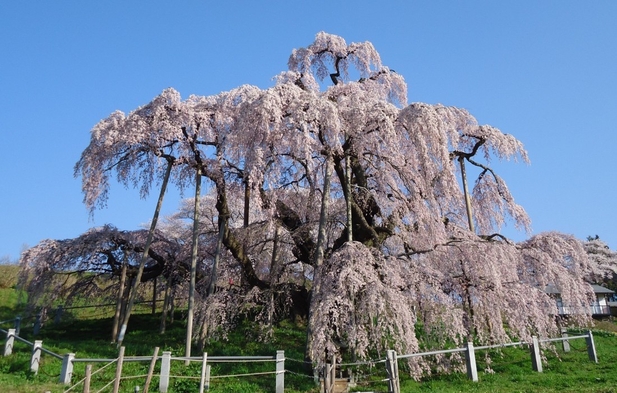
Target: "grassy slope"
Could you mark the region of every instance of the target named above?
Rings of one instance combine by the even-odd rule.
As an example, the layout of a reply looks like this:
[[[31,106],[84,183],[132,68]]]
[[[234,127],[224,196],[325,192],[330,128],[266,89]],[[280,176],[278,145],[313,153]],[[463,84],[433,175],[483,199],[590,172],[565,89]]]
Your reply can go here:
[[[418,382],[407,377],[401,364],[401,386],[403,392],[578,392],[617,393],[617,335],[610,331],[617,331],[615,323],[604,323],[602,331],[594,332],[599,361],[597,365],[588,360],[584,340],[571,341],[572,352],[565,354],[558,350],[556,355],[548,354],[543,373],[536,373],[531,370],[530,356],[526,350],[513,348],[491,354],[493,373],[484,373],[484,353],[476,352],[480,383],[467,382],[465,374],[440,375]],[[66,316],[61,324],[48,323],[36,339],[42,339],[45,348],[59,354],[74,352],[78,358],[116,358],[118,349],[109,341],[112,319],[108,316],[84,320]],[[39,375],[35,376],[29,372],[30,350],[25,344],[17,343],[13,355],[7,358],[0,357],[0,392],[19,393],[63,392],[65,388],[56,382],[60,371],[61,361],[43,354]],[[239,326],[227,342],[213,342],[205,348],[209,355],[272,355],[279,349],[284,349],[287,358],[303,359],[304,329],[289,323],[277,328],[273,342],[261,343],[250,325]],[[125,342],[127,356],[150,355],[155,345],[180,357],[184,350],[184,327],[179,317],[163,337],[158,334],[159,317],[146,313],[133,315]],[[232,379],[213,379],[211,392],[273,392],[273,376]],[[305,377],[300,362],[286,361],[286,369],[296,372],[286,374],[286,392],[316,391],[311,379]],[[0,321],[12,318],[19,309],[18,297],[13,285],[0,281]],[[271,371],[273,365],[228,365],[214,364],[211,375]],[[358,391],[386,391],[387,387],[383,382],[382,364],[377,364],[371,372],[378,371],[370,384],[364,377]],[[197,379],[176,379],[171,380],[170,393],[195,392],[198,388]],[[199,375],[200,365],[196,362],[187,367],[180,362],[172,362],[172,375]],[[115,366],[111,364],[102,375],[93,377],[92,387],[95,392],[113,378]],[[123,375],[145,375],[148,364],[125,363]],[[122,382],[121,392],[133,392],[136,385],[143,386],[144,377]],[[73,382],[77,382],[84,376],[84,363],[76,363]],[[31,321],[26,320],[22,328],[22,336],[31,341]],[[5,278],[14,273],[14,267],[0,266],[0,277]],[[158,391],[158,378],[153,378],[151,391]],[[80,385],[72,391],[81,391]],[[93,369],[101,367],[98,363]]]

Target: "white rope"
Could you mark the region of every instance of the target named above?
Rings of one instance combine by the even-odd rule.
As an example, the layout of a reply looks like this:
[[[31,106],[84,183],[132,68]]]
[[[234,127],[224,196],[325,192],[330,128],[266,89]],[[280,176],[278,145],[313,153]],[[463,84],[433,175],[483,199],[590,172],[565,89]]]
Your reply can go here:
[[[117,359],[101,367],[92,373],[91,372],[91,376],[93,376],[102,371],[109,366],[115,363],[116,363]],[[72,386],[63,392],[65,393],[69,392],[73,389],[78,386],[85,381],[86,378],[84,376],[84,378],[77,382]],[[107,387],[108,385],[104,386]]]

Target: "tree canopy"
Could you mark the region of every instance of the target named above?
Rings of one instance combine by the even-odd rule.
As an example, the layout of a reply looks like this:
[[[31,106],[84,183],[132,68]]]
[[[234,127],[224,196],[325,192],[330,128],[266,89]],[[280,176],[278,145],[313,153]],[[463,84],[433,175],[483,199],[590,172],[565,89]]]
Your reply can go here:
[[[207,279],[198,290],[198,316],[203,340],[225,334],[244,312],[266,325],[294,313],[308,319],[307,357],[317,363],[331,355],[365,358],[390,347],[407,354],[426,346],[475,340],[485,344],[556,333],[556,304],[543,289],[549,284],[557,285],[568,303],[587,304],[592,292],[583,279],[590,266],[581,242],[571,236],[557,233],[540,234],[516,245],[499,232],[508,223],[529,232],[530,220],[522,207],[516,204],[506,184],[491,165],[494,160],[529,161],[522,142],[492,126],[482,125],[464,109],[437,104],[407,103],[407,87],[403,76],[382,64],[381,57],[370,42],[347,44],[343,38],[321,32],[308,47],[293,50],[288,62],[289,69],[277,76],[275,85],[264,90],[248,85],[212,96],[183,99],[174,89],[167,89],[147,105],[128,114],[116,111],[93,128],[91,141],[74,170],[81,177],[86,204],[90,209],[105,203],[111,175],[115,172],[119,181],[139,187],[143,196],[161,176],[164,161],[173,166],[173,183],[182,188],[193,184],[197,173],[208,181],[209,192],[202,202],[200,237],[206,245],[199,250],[199,269],[212,280],[220,280],[213,272],[220,270],[231,285],[218,285],[215,293],[206,293]],[[182,216],[190,221],[195,213],[183,210],[175,223],[160,228],[163,237],[182,232]],[[221,266],[213,264],[217,232],[222,238]],[[411,370],[417,375],[428,369],[425,364],[413,362]],[[25,253],[21,264],[31,267],[37,261]]]

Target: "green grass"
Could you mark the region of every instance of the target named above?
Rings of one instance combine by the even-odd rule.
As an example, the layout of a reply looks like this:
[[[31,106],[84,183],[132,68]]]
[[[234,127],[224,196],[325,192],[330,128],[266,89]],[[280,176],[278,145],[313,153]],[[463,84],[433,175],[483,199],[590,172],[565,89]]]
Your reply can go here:
[[[584,339],[571,340],[571,352],[563,353],[560,345],[556,345],[556,354],[547,351],[542,374],[532,371],[530,354],[526,349],[516,348],[509,348],[492,355],[492,373],[484,373],[484,356],[480,350],[476,352],[478,366],[479,382],[475,383],[468,380],[465,374],[456,374],[436,376],[421,382],[417,382],[407,379],[401,382],[402,391],[409,392],[521,392],[545,392],[558,392],[562,393],[571,392],[617,393],[617,336],[612,333],[595,332],[594,337],[599,363],[594,363],[589,360]]]
[[[547,351],[543,374],[532,371],[530,354],[526,348],[511,348],[490,352],[492,372],[486,372],[485,351],[476,351],[479,382],[468,382],[465,373],[437,374],[418,382],[409,377],[404,361],[399,361],[402,392],[502,392],[617,393],[617,325],[613,322],[597,323],[594,335],[599,363],[589,362],[584,339],[571,340],[572,351],[565,354],[557,344],[555,352]],[[118,353],[117,345],[110,343],[113,307],[103,310],[81,309],[67,310],[60,324],[48,321],[37,338],[32,336],[32,319],[24,318],[21,336],[30,341],[42,340],[45,348],[59,354],[75,353],[77,358],[116,358]],[[229,342],[210,342],[204,350],[211,356],[222,355],[274,355],[277,350],[285,350],[286,359],[285,368],[291,372],[285,375],[286,392],[318,392],[312,379],[307,377],[302,362],[290,360],[303,360],[304,327],[291,322],[285,322],[276,327],[273,339],[268,342],[260,341],[251,323],[242,323],[229,337]],[[62,361],[43,353],[38,376],[29,372],[31,347],[17,341],[12,356],[0,358],[0,393],[20,393],[63,392],[67,388],[57,383]],[[173,356],[182,356],[184,352],[185,328],[181,312],[176,315],[174,324],[169,325],[165,335],[158,335],[159,315],[151,315],[147,306],[139,313],[132,316],[125,341],[125,356],[150,356],[157,345],[161,351],[171,351]],[[212,379],[210,392],[274,392],[274,375],[248,377]],[[197,392],[201,363],[193,362],[187,367],[182,361],[173,361],[171,374],[177,376],[170,380],[170,393]],[[383,364],[379,363],[371,367],[356,367],[352,370],[358,377],[359,384],[354,391],[387,391]],[[0,285],[0,321],[7,320],[24,311],[14,285]],[[135,386],[143,386],[149,363],[126,362],[124,366],[120,392],[133,392]],[[274,371],[274,363],[213,364],[212,376]],[[111,364],[92,378],[91,391],[97,391],[114,378],[115,365]],[[80,381],[85,374],[85,363],[75,363],[73,383]],[[156,368],[150,391],[158,391],[160,361]],[[105,364],[93,363],[94,371]],[[71,391],[82,392],[81,384]],[[193,355],[200,351],[194,346]],[[4,274],[0,265],[0,278]],[[111,392],[110,386],[103,392]]]

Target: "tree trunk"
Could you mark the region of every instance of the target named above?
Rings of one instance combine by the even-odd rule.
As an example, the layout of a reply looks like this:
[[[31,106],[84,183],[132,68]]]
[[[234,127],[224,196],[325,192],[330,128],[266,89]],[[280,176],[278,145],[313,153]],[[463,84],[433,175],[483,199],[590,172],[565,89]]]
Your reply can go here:
[[[120,347],[122,344],[134,303],[137,291],[148,255],[149,250],[153,239],[155,230],[169,179],[173,165],[173,160],[168,160],[167,166],[156,207],[150,227],[145,247],[141,259],[138,271],[129,300],[121,329],[118,338],[118,342],[117,346]]]
[[[323,190],[319,223],[317,244],[314,259],[314,263],[313,286],[311,290],[309,312],[307,324],[307,332],[305,352],[305,361],[312,362],[313,358],[312,352],[314,323],[312,319],[315,309],[319,306],[315,300],[315,295],[319,293],[321,284],[320,276],[324,258],[326,244],[326,227],[330,198],[331,158],[328,156],[325,163]]]
[[[214,260],[211,275],[211,279],[207,291],[208,295],[212,295],[215,291],[216,287],[216,283],[218,279],[218,267],[222,250],[223,239],[225,232],[227,219],[223,217],[219,216],[218,220],[219,230],[216,247]]]
[[[188,309],[187,320],[186,337],[185,356],[190,358],[193,327],[194,309],[195,297],[196,277],[198,250],[199,220],[199,200],[201,192],[201,171],[198,169],[196,173],[196,179],[195,196],[193,216],[194,220],[193,224],[192,243],[191,264],[189,290]],[[184,364],[190,364],[187,359]]]
[[[278,270],[277,261],[277,256],[279,245],[279,224],[275,221],[275,230],[274,234],[272,254],[270,266],[270,281],[271,285],[277,281]]]

